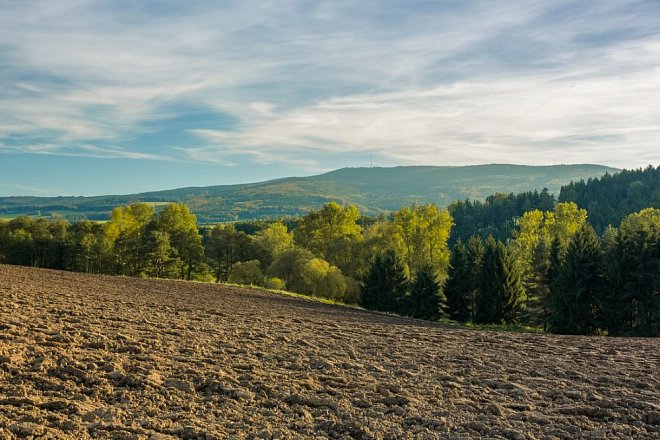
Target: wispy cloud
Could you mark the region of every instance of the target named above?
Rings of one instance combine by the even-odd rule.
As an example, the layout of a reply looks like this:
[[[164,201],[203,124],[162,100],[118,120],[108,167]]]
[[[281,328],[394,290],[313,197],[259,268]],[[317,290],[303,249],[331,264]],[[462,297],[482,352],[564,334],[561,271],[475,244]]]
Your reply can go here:
[[[90,157],[196,161],[228,166],[283,163],[312,171],[326,169],[323,158],[331,154],[350,164],[351,156],[374,150],[383,164],[409,163],[430,164],[600,162],[623,167],[660,162],[660,5],[652,0],[553,1],[377,2],[263,2],[157,1],[132,2],[65,0],[54,2],[0,0],[0,135],[5,151]],[[173,118],[185,116],[190,103],[237,120],[228,127],[190,122],[179,128],[170,126]],[[153,136],[149,145],[138,142],[146,130]]]

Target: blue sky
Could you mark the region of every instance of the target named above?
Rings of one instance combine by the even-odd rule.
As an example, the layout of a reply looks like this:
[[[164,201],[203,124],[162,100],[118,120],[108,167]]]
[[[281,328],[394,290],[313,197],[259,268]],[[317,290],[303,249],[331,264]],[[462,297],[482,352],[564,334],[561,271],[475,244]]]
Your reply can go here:
[[[308,175],[346,166],[368,166],[373,151],[374,165],[455,165],[489,163],[553,164],[558,163],[595,163],[628,168],[660,163],[660,3],[656,0],[528,0],[350,1],[60,0],[54,1],[0,0],[0,195],[91,195],[256,181],[292,175]]]

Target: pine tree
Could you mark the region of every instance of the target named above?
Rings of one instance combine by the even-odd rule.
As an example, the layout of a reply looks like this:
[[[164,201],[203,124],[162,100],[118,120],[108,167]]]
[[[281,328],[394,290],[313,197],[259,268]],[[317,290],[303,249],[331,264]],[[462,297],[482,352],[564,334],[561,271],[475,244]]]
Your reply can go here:
[[[410,287],[410,293],[405,299],[404,314],[420,319],[431,320],[437,320],[440,316],[445,315],[446,299],[441,292],[440,285],[434,270],[432,266],[428,265],[422,267],[411,284]]]
[[[383,255],[377,256],[371,266],[364,281],[362,289],[361,302],[364,307],[370,309],[391,312],[400,312],[402,303],[407,291],[408,284],[403,264],[395,252],[390,250]]]
[[[570,334],[590,334],[596,332],[599,316],[599,294],[602,288],[602,278],[600,272],[600,245],[595,232],[590,225],[585,224],[572,239],[558,272],[554,287],[551,322],[551,330],[554,332]]]
[[[448,276],[444,284],[443,291],[446,298],[447,306],[447,311],[451,319],[463,322],[470,320],[471,292],[471,263],[468,259],[467,250],[459,238],[452,251]]]

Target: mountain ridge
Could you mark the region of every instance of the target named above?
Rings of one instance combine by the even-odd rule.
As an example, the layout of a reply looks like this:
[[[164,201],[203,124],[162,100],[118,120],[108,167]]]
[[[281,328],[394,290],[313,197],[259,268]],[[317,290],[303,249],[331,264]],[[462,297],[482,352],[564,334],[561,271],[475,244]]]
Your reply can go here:
[[[356,204],[363,214],[373,215],[398,209],[404,205],[414,203],[434,203],[444,206],[458,199],[482,199],[496,192],[520,192],[547,188],[550,192],[558,194],[561,186],[571,182],[621,171],[616,168],[592,164],[548,165],[539,166],[506,164],[460,166],[415,166],[342,168],[318,175],[303,177],[287,177],[251,183],[204,186],[194,186],[123,195],[75,196],[41,197],[31,196],[0,197],[0,215],[8,218],[19,215],[62,216],[71,220],[84,219],[105,220],[114,206],[137,202],[160,204],[170,202],[184,202],[197,214],[201,223],[301,215],[330,201]]]

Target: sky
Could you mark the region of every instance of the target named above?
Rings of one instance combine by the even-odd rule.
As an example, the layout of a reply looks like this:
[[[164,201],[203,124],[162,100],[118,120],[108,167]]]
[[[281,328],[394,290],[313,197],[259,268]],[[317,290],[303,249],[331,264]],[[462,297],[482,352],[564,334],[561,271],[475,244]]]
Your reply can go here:
[[[317,174],[341,167],[423,165],[598,163],[625,169],[660,163],[660,0],[437,0],[361,1],[59,0],[0,0],[0,195],[70,195],[123,194],[180,187],[252,182],[287,176]]]

